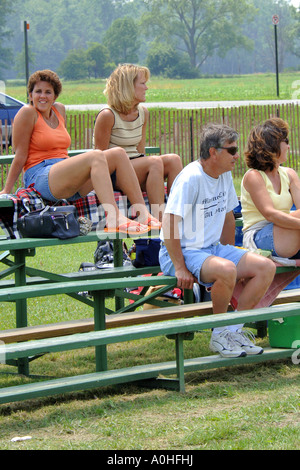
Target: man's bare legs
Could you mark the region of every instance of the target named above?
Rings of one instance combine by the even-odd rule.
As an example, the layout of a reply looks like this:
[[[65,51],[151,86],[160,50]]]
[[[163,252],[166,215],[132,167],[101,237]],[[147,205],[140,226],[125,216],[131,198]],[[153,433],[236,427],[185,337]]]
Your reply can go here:
[[[270,260],[254,253],[247,252],[241,259],[237,266],[231,261],[221,258],[213,256],[207,258],[202,267],[201,272],[201,280],[206,283],[212,282],[211,295],[213,306],[213,312],[217,314],[227,312],[228,306],[231,299],[236,282],[242,279],[246,281],[244,289],[238,300],[238,310],[246,310],[254,308],[264,296],[270,285],[274,277],[276,269],[274,263]]]
[[[208,258],[203,264],[201,271],[201,278],[203,282],[213,282],[211,293],[214,313],[218,313],[227,312],[228,306],[230,301],[237,281],[241,280],[245,280],[245,286],[238,300],[237,310],[244,310],[253,309],[264,296],[273,280],[276,271],[275,264],[270,260],[254,253],[247,252],[241,259],[236,267],[232,261],[212,256]],[[224,357],[240,357],[247,354],[254,355],[263,353],[263,349],[252,342],[253,338],[249,339],[249,333],[242,330],[243,324],[225,327],[215,328],[212,335],[210,343],[210,347],[213,351],[218,352]]]

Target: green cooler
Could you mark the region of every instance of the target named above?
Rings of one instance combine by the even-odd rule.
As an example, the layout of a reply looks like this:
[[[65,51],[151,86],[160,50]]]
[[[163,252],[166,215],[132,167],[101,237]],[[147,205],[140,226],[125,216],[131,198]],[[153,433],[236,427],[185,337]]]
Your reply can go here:
[[[268,321],[269,342],[271,347],[278,348],[295,348],[300,347],[300,316],[292,316],[294,317],[280,318]]]

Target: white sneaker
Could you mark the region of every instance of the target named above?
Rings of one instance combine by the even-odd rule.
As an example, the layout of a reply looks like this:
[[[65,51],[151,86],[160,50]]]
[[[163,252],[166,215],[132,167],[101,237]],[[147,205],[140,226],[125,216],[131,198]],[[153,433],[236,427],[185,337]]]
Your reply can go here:
[[[259,346],[255,345],[255,337],[253,333],[249,330],[245,330],[239,329],[235,332],[232,332],[232,337],[233,341],[245,351],[247,355],[258,355],[263,353],[263,348]]]
[[[241,348],[238,344],[233,341],[232,336],[232,332],[226,329],[218,334],[212,334],[209,346],[213,352],[217,352],[223,357],[228,357],[226,358],[235,357],[243,357],[247,355],[244,349]]]

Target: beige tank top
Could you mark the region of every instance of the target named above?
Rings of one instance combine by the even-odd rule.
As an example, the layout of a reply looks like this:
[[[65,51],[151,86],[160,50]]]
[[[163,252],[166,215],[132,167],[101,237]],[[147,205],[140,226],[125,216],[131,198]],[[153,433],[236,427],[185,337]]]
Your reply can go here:
[[[142,138],[142,131],[145,120],[145,113],[144,109],[142,105],[138,105],[138,117],[133,121],[127,121],[123,120],[117,112],[112,108],[107,105],[102,108],[100,112],[104,109],[109,109],[113,112],[114,116],[114,124],[112,128],[110,140],[109,144],[109,148],[122,147],[131,159],[141,154],[138,152],[137,147],[140,142]]]

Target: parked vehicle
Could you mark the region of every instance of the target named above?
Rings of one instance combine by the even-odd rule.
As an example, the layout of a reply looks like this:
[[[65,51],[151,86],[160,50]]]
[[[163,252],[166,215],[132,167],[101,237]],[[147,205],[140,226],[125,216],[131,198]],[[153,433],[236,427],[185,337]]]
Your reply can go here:
[[[12,139],[12,128],[11,123],[15,116],[19,110],[25,103],[22,102],[3,93],[0,93],[0,146],[1,144],[1,138],[3,146],[11,145]]]

